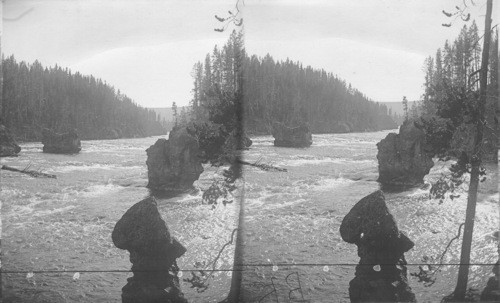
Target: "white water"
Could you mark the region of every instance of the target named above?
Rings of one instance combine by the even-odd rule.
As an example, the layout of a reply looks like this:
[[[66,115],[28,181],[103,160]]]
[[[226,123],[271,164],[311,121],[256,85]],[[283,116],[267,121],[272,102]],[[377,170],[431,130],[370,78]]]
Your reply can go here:
[[[288,302],[290,287],[284,280],[287,274],[299,272],[304,298],[314,302],[349,301],[348,283],[354,276],[354,267],[359,260],[355,246],[342,241],[339,230],[342,219],[357,201],[379,188],[376,154],[376,143],[386,136],[388,132],[337,134],[313,135],[313,145],[309,148],[279,148],[272,145],[272,137],[266,136],[254,138],[254,145],[244,154],[247,161],[260,161],[288,169],[287,173],[277,172],[263,173],[254,168],[246,168],[245,215],[245,235],[244,258],[246,264],[256,264],[244,276],[244,287],[247,291],[247,298],[258,299],[273,289],[263,286],[261,282],[270,285],[272,276],[278,293],[279,301]],[[464,220],[466,193],[453,201],[447,200],[442,204],[435,200],[428,200],[428,189],[417,188],[398,193],[385,193],[387,203],[399,226],[415,243],[415,247],[405,255],[409,264],[420,264],[423,256],[439,257],[450,239],[455,236],[459,225]],[[472,257],[472,263],[495,263],[498,258],[496,241],[490,234],[499,228],[497,180],[488,180],[479,194]],[[432,287],[425,287],[413,277],[409,276],[409,282],[419,302],[435,302],[453,291],[456,281],[457,266],[445,266]],[[492,265],[471,267],[470,282],[469,286],[482,289],[491,273]],[[458,263],[461,241],[454,241],[445,259],[446,263]],[[426,180],[432,180],[447,170],[446,164],[437,163]],[[274,294],[266,298],[263,302],[276,302]],[[272,271],[271,264],[284,264],[276,271]],[[321,264],[317,266],[293,266],[300,263]],[[419,266],[409,266],[408,273],[417,271]],[[325,270],[322,263],[343,265],[334,265]],[[495,171],[496,165],[489,168]]]
[[[115,223],[128,208],[148,195],[145,149],[155,142],[156,138],[84,141],[79,155],[59,155],[43,154],[39,143],[24,144],[19,158],[2,158],[2,164],[23,168],[28,166],[58,175],[57,179],[32,178],[26,175],[2,171],[1,194],[3,230],[2,246],[4,271],[15,270],[25,272],[17,274],[3,274],[6,290],[22,294],[26,299],[33,293],[47,290],[56,291],[72,302],[120,302],[121,287],[125,285],[129,273],[86,273],[82,270],[128,270],[130,266],[127,253],[114,247],[110,235]],[[245,166],[244,262],[249,265],[243,276],[243,287],[252,295],[264,294],[270,289],[254,283],[270,283],[270,276],[282,277],[293,271],[299,272],[305,298],[313,302],[348,301],[348,283],[354,276],[354,266],[347,265],[329,266],[292,266],[299,263],[357,264],[356,246],[342,242],[338,230],[343,217],[358,200],[379,188],[375,145],[387,132],[313,135],[314,145],[306,149],[280,148],[274,147],[270,136],[257,137],[245,157],[248,161],[260,161],[286,168],[288,172],[265,172],[256,168]],[[465,197],[442,203],[427,199],[428,190],[415,189],[400,193],[386,193],[387,203],[401,228],[417,244],[406,256],[408,263],[419,263],[423,256],[438,256],[464,219]],[[172,233],[188,248],[188,253],[178,261],[181,268],[193,268],[194,263],[213,259],[236,225],[237,204],[213,209],[201,204],[201,192],[194,194],[162,200],[159,208]],[[483,189],[479,196],[472,260],[477,263],[492,263],[497,261],[496,239],[490,235],[498,228],[498,194],[490,189]],[[425,287],[409,276],[410,284],[420,302],[434,301],[452,291],[456,278],[456,266],[447,266],[437,277],[437,282],[431,287]],[[199,294],[184,282],[181,288],[191,302],[218,302],[229,292],[230,277],[224,272],[219,272],[207,291]],[[470,286],[483,289],[492,266],[474,266],[471,271]],[[214,178],[220,177],[220,170],[207,167],[199,181],[195,182],[196,188],[207,189]],[[218,267],[229,270],[232,266],[234,246],[224,252]],[[458,263],[460,241],[451,246],[445,262]],[[26,270],[65,270],[69,273],[35,274],[34,278],[26,279]],[[281,301],[286,302],[289,287],[280,279],[277,284]],[[428,178],[433,179],[447,168],[439,163]],[[76,270],[82,273],[78,283],[71,279]],[[288,266],[266,267],[261,264],[292,264]],[[495,181],[489,181],[489,186],[496,189]],[[408,266],[409,272],[416,271],[415,267]]]
[[[57,175],[57,179],[35,178],[22,174],[2,170],[0,200],[2,204],[3,237],[2,241],[3,271],[19,271],[19,273],[3,273],[4,293],[17,296],[15,301],[34,301],[33,297],[40,292],[58,292],[70,302],[121,302],[121,290],[130,274],[126,272],[113,272],[117,270],[129,270],[131,266],[127,252],[114,247],[110,236],[116,222],[130,206],[148,196],[147,184],[146,149],[155,142],[157,138],[82,141],[82,153],[75,155],[44,154],[40,143],[22,144],[22,151],[18,158],[2,158],[2,163],[13,167],[34,169]],[[232,230],[237,226],[237,205],[220,206],[215,209],[201,203],[202,190],[208,188],[214,179],[221,178],[221,170],[205,167],[205,171],[195,185],[201,191],[168,199],[159,199],[159,210],[172,233],[189,251],[177,261],[185,277],[191,277],[189,269],[195,269],[195,264],[212,261],[220,249],[230,238]],[[198,293],[183,281],[181,287],[190,302],[218,302],[228,294],[231,278],[223,270],[215,274],[206,292]],[[234,245],[230,245],[224,251],[216,267],[229,271],[233,264]],[[26,279],[27,272],[43,271],[47,273],[35,273],[32,278]],[[75,283],[72,278],[75,272],[80,272],[80,279]],[[89,270],[109,272],[85,272]]]

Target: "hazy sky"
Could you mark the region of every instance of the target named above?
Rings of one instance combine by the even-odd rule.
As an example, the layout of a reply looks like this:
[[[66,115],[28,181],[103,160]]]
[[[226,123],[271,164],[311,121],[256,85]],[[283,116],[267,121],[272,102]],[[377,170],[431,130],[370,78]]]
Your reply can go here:
[[[246,1],[245,18],[246,47],[248,52],[262,57],[269,52],[274,58],[297,60],[317,68],[322,68],[341,77],[372,99],[378,101],[401,101],[404,95],[410,100],[417,100],[421,96],[424,79],[423,67],[425,58],[436,53],[437,48],[442,47],[446,39],[453,40],[458,34],[464,23],[457,20],[452,28],[440,26],[450,20],[442,13],[443,9],[454,13],[455,5],[461,5],[463,0],[364,0],[348,1],[344,0],[304,1],[295,0],[271,1],[255,1]],[[476,17],[478,11],[485,11],[484,0],[476,0],[477,7],[470,10]],[[484,17],[478,17],[477,22],[480,29],[484,27]]]
[[[193,64],[212,51],[215,44],[223,44],[230,32],[217,33],[212,29],[219,26],[213,14],[222,15],[234,6],[235,0],[174,0],[170,1],[82,0],[5,0],[3,10],[3,21],[2,51],[7,55],[14,54],[18,60],[33,61],[37,59],[46,66],[56,64],[101,78],[145,107],[167,107],[174,101],[185,106],[191,98],[192,81],[191,72]],[[400,101],[405,94],[410,100],[418,99],[422,92],[423,74],[422,68],[425,57],[435,54],[436,49],[444,44],[445,39],[454,39],[463,23],[457,21],[453,27],[447,29],[440,24],[448,21],[440,11],[444,9],[451,11],[463,0],[328,0],[320,1],[292,0],[274,1],[245,0],[244,12],[247,53],[263,56],[267,53],[278,59],[289,58],[317,68],[322,68],[343,78],[371,98],[378,101]],[[483,14],[485,0],[476,0],[477,7],[472,10],[481,30],[484,21],[476,12]]]
[[[27,15],[16,21],[4,21],[2,45],[5,55],[14,54],[17,59],[32,62],[37,59],[44,65],[52,65],[57,64],[85,74],[91,74],[104,80],[130,97],[139,104],[149,107],[162,107],[171,106],[173,100],[179,104],[187,104],[191,98],[192,80],[191,73],[193,65],[199,60],[204,60],[206,53],[212,51],[215,44],[223,44],[230,33],[215,33],[214,28],[219,26],[214,14],[222,14],[233,6],[232,0],[188,1],[72,0],[5,0],[3,18],[14,18],[27,11]]]

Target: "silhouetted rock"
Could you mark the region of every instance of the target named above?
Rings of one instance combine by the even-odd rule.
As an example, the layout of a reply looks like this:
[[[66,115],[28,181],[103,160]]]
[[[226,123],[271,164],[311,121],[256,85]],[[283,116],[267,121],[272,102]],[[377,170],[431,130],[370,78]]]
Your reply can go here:
[[[434,165],[431,154],[426,151],[425,140],[425,135],[423,131],[416,127],[414,123],[407,121],[400,127],[399,134],[393,133],[389,134],[377,144],[378,150],[377,154],[379,175],[378,181],[384,185],[397,186],[414,186],[422,183],[423,179]]]
[[[232,151],[245,149],[249,148],[252,144],[253,143],[251,139],[245,134],[243,133],[240,138],[241,142],[237,142],[237,140],[236,131],[232,131],[228,136],[224,144],[224,150]]]
[[[147,198],[133,205],[116,224],[112,233],[112,240],[116,247],[129,251],[132,267],[133,277],[127,279],[128,283],[122,288],[122,303],[151,303],[188,302],[181,291],[177,274],[178,270],[176,259],[182,256],[187,251],[176,239],[171,236],[167,226],[158,211],[156,201],[152,198]]]
[[[349,243],[356,244],[358,248],[359,263],[356,267],[355,278],[350,281],[349,292],[351,302],[415,302],[415,297],[408,284],[407,277],[406,261],[403,255],[415,245],[405,234],[398,230],[397,224],[387,208],[384,196],[380,190],[365,197],[358,202],[343,219],[340,229],[340,233],[343,240]]]
[[[155,190],[172,191],[180,191],[192,188],[193,184],[199,177],[203,170],[199,156],[199,146],[196,138],[190,135],[185,128],[178,128],[170,132],[168,140],[162,138],[157,140],[155,144],[150,147],[146,150],[147,154],[148,179],[149,181],[147,187]]]
[[[67,133],[59,134],[52,131],[48,129],[43,129],[42,133],[43,137],[42,139],[43,147],[43,152],[47,153],[66,154],[70,154],[79,153],[81,149],[81,143],[75,130],[72,130]]]
[[[487,283],[487,286],[486,286],[481,294],[481,302],[500,302],[500,272],[499,274],[500,268],[500,261],[496,261],[498,262],[494,265],[492,272],[493,272],[495,276],[490,278]]]
[[[21,150],[20,146],[19,146],[10,132],[5,126],[0,124],[0,157],[4,157],[17,156],[17,155]]]
[[[276,121],[273,125],[272,134],[275,139],[274,141],[274,145],[280,147],[309,147],[312,143],[312,135],[307,125],[303,124],[297,127],[289,127]]]

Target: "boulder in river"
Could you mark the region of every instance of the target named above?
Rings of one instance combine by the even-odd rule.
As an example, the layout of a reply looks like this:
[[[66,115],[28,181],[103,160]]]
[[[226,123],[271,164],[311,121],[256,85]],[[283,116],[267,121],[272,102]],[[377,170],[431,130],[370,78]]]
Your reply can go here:
[[[338,121],[334,124],[332,131],[334,133],[348,133],[352,131],[353,127],[350,123],[346,122]]]
[[[108,127],[104,127],[100,132],[100,138],[105,139],[118,139],[123,137],[122,133],[120,129],[116,129]]]
[[[379,175],[378,181],[384,185],[395,186],[414,186],[422,183],[424,178],[433,166],[432,154],[426,150],[425,133],[420,129],[416,127],[412,121],[407,121],[400,127],[399,134],[393,133],[389,133],[384,139],[377,143],[378,151],[377,155]]]
[[[384,194],[380,191],[376,191],[357,202],[344,218],[340,227],[340,234],[344,241],[357,245],[360,259],[359,263],[356,267],[355,278],[349,283],[349,294],[351,302],[415,302],[415,296],[408,284],[406,262],[404,253],[413,248],[414,244],[404,233],[399,230],[393,217],[386,206]]]
[[[289,127],[283,124],[284,123],[274,122],[272,130],[272,134],[275,139],[274,141],[274,145],[280,147],[309,147],[312,143],[312,135],[309,128],[307,124],[304,123],[299,126],[295,127]]]
[[[43,137],[42,139],[43,147],[43,153],[69,154],[79,153],[81,150],[81,142],[75,129],[66,133],[60,134],[54,132],[48,129],[43,129],[42,133]]]
[[[488,280],[487,285],[484,289],[482,293],[480,298],[482,302],[500,302],[500,260],[494,265],[493,269],[494,277],[492,277]]]
[[[199,176],[204,171],[199,156],[199,147],[197,139],[189,134],[186,128],[176,128],[171,131],[168,140],[162,138],[157,140],[155,144],[151,146],[146,150],[147,154],[148,180],[149,181],[147,187],[154,190],[169,191],[182,191],[192,188],[194,181],[198,180]]]
[[[0,157],[6,157],[17,156],[17,155],[21,150],[20,146],[19,146],[10,132],[4,125],[0,124]]]
[[[180,289],[176,259],[180,257],[186,252],[186,248],[170,235],[169,229],[159,213],[155,199],[151,197],[138,202],[125,212],[121,219],[117,222],[112,233],[112,240],[116,247],[129,251],[132,267],[133,277],[127,279],[128,283],[122,288],[122,303],[131,303],[187,302]]]

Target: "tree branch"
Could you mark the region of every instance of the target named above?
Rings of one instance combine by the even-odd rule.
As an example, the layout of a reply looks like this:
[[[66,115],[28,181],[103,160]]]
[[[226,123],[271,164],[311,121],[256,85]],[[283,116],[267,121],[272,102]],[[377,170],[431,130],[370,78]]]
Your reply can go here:
[[[433,285],[435,283],[436,279],[435,275],[441,268],[444,265],[443,262],[444,257],[448,251],[452,243],[459,238],[461,234],[461,230],[465,223],[461,223],[458,230],[458,234],[449,241],[445,249],[441,255],[439,260],[439,264],[434,271],[430,272],[432,266],[430,263],[427,267],[419,266],[419,272],[414,272],[409,275],[419,278],[418,282],[424,282],[424,286],[428,287]],[[432,257],[430,258],[425,256],[421,259],[426,262],[435,259]]]
[[[459,226],[458,232],[456,236],[449,241],[447,245],[440,258],[439,264],[435,271],[431,274],[435,274],[443,265],[443,259],[449,248],[454,240],[456,240],[460,237],[462,228],[465,224],[466,223],[461,223]]]
[[[241,17],[239,5],[240,5],[240,1],[244,4],[244,0],[237,0],[235,6],[236,11],[235,13],[230,10],[229,9],[228,14],[230,15],[225,18],[215,15],[215,17],[219,22],[223,22],[224,23],[222,27],[220,28],[216,28],[213,30],[220,32],[222,32],[226,30],[230,24],[234,24],[236,26],[241,26],[243,23],[243,18]]]
[[[192,278],[187,278],[183,280],[190,283],[191,283],[191,288],[196,288],[198,292],[204,292],[209,287],[208,281],[213,275],[217,270],[216,265],[220,257],[227,246],[233,244],[235,235],[239,228],[236,228],[232,231],[230,240],[224,244],[213,261],[208,264],[206,268],[211,267],[211,272],[207,275],[205,274],[205,270],[198,270],[199,276],[196,271],[191,271]]]

